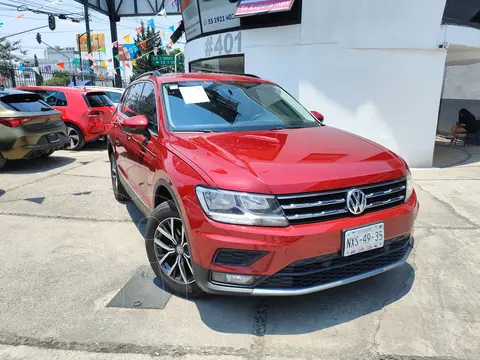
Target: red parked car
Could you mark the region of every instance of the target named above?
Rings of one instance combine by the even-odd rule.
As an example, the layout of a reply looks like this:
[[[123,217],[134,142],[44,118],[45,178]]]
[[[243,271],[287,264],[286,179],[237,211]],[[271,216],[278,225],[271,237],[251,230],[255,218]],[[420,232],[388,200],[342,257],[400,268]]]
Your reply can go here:
[[[276,84],[250,76],[203,74],[164,75],[155,72],[144,75],[129,86],[122,97],[108,141],[112,181],[115,197],[119,200],[132,199],[147,217],[146,248],[151,267],[173,292],[187,296],[197,296],[205,293],[247,295],[300,295],[331,288],[381,273],[404,264],[414,246],[413,231],[419,206],[406,162],[387,149],[361,137],[323,125],[321,114],[308,111]]]
[[[104,92],[92,89],[64,87],[44,86],[23,86],[16,89],[32,92],[41,95],[46,103],[62,113],[62,117],[67,127],[67,132],[70,142],[68,149],[73,150],[80,150],[87,142],[91,142],[105,136],[111,128],[112,122],[112,116],[115,110],[113,104]]]

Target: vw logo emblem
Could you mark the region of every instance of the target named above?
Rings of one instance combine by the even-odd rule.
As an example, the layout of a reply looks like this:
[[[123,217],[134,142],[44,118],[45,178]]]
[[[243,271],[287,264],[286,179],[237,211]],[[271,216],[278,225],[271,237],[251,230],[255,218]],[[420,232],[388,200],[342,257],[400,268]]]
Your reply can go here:
[[[347,194],[347,207],[351,214],[358,215],[362,213],[363,213],[366,207],[366,197],[362,190],[356,189],[351,189]]]

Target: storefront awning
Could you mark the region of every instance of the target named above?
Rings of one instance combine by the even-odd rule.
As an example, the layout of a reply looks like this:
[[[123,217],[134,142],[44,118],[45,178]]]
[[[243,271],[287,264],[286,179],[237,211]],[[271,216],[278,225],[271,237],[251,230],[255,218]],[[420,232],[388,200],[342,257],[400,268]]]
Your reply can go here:
[[[240,17],[271,13],[273,12],[290,11],[294,3],[294,0],[240,0],[234,17]]]

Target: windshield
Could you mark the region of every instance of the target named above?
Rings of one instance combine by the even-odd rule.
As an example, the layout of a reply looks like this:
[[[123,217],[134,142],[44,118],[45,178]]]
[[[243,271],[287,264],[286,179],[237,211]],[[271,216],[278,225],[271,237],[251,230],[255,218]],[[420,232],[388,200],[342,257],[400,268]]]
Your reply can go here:
[[[240,82],[209,81],[191,82],[168,83],[163,85],[163,90],[169,127],[171,131],[196,132],[202,131],[209,132],[225,132],[317,127],[322,125],[292,97],[278,86],[264,83]]]

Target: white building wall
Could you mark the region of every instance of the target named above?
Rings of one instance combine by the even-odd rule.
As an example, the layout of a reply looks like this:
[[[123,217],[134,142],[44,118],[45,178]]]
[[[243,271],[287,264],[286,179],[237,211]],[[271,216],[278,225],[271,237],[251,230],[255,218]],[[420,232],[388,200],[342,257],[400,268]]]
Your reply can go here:
[[[446,55],[446,51],[439,49],[441,20],[446,0],[335,0],[303,0],[302,24],[290,26],[242,31],[242,47],[239,52],[245,54],[245,71],[275,81],[285,88],[309,109],[323,112],[326,124],[348,130],[376,141],[403,156],[412,167],[431,166]],[[205,38],[192,41],[186,45],[186,62],[205,57]]]

